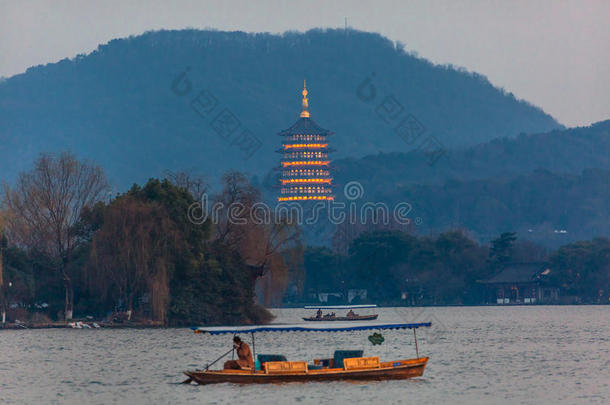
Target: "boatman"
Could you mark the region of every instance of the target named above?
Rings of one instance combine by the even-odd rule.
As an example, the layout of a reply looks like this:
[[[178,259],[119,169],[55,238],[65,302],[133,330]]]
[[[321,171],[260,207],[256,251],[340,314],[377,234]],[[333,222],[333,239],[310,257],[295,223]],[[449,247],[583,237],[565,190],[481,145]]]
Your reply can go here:
[[[237,335],[233,339],[233,346],[236,351],[238,356],[238,360],[231,360],[227,361],[224,365],[224,369],[254,369],[254,363],[252,354],[248,344],[244,342]]]

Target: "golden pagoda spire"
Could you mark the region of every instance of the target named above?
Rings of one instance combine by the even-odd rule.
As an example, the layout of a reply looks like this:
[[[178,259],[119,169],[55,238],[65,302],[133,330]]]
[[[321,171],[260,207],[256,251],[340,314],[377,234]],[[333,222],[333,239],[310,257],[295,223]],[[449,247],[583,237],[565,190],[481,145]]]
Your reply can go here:
[[[302,111],[300,115],[301,118],[309,118],[310,114],[308,110],[308,101],[307,96],[308,92],[306,88],[306,82],[304,79],[304,88],[302,92],[303,97],[302,102]]]

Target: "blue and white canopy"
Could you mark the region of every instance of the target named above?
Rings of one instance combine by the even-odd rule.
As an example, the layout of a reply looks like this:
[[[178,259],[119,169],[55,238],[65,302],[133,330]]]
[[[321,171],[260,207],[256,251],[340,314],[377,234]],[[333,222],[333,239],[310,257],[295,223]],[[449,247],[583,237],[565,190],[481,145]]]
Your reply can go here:
[[[347,331],[370,330],[399,329],[416,329],[420,327],[430,327],[432,322],[414,323],[382,323],[360,322],[317,322],[316,325],[295,324],[291,325],[286,324],[268,325],[236,326],[228,326],[208,327],[204,326],[191,328],[197,333],[226,334],[269,332],[334,332]]]
[[[340,310],[347,309],[354,309],[371,308],[375,308],[378,306],[374,304],[369,304],[371,305],[339,305],[335,306],[321,305],[317,306],[313,305],[305,306],[304,309],[342,309]]]

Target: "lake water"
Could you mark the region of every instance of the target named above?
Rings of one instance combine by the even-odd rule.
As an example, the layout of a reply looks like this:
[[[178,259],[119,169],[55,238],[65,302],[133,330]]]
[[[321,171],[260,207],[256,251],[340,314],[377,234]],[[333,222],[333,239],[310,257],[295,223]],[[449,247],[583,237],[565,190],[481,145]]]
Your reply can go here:
[[[170,403],[257,403],[270,405],[285,403],[396,403],[425,404],[454,403],[501,404],[610,403],[610,306],[509,307],[385,308],[378,310],[381,322],[433,321],[433,328],[418,331],[419,353],[430,357],[424,376],[412,380],[360,383],[321,383],[241,386],[226,384],[203,386],[176,384],[184,379],[182,371],[188,368],[200,368],[230,348],[231,335],[212,336],[193,333],[187,329],[121,330],[38,330],[0,331],[0,403],[14,404],[81,403],[111,404]],[[257,353],[284,353],[292,361],[332,356],[334,348],[364,348],[366,355],[379,355],[382,361],[415,356],[412,331],[382,331],[385,341],[381,346],[373,346],[366,340],[371,331],[340,333],[267,333],[255,335]],[[298,309],[273,310],[277,317],[275,322],[294,323],[311,312]]]

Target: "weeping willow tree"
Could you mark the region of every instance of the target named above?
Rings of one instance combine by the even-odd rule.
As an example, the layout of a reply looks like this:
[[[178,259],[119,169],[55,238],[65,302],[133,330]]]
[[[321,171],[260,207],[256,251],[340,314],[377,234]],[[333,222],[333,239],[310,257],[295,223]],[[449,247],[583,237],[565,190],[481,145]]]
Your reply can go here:
[[[117,199],[105,211],[103,224],[93,237],[91,249],[91,264],[93,272],[90,278],[91,288],[96,289],[106,298],[119,299],[123,302],[129,315],[133,312],[136,299],[148,295],[150,302],[152,320],[165,322],[170,295],[169,281],[175,250],[179,244],[180,234],[162,206],[153,202],[145,202],[128,196]]]

